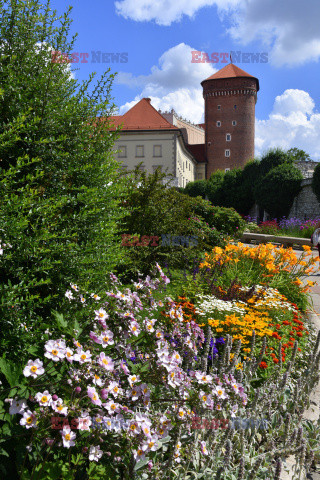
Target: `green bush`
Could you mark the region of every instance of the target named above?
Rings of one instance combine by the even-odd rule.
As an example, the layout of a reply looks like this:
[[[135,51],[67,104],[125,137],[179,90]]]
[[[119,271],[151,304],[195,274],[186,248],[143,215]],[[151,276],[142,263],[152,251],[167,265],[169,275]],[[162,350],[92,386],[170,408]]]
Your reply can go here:
[[[256,200],[260,207],[264,208],[272,218],[280,218],[288,215],[294,199],[301,189],[301,182],[303,178],[302,174],[299,169],[295,167],[292,163],[284,163],[270,170],[257,184],[254,191]]]
[[[279,148],[270,149],[270,150],[262,156],[259,166],[259,175],[260,179],[268,174],[268,172],[272,169],[285,163],[293,163],[293,156],[289,154],[283,150]]]
[[[1,226],[0,243],[8,244],[0,258],[0,297],[1,301],[0,336],[1,353],[19,357],[21,344],[35,345],[39,336],[51,321],[53,310],[57,309],[70,282],[76,281],[85,288],[99,289],[105,287],[105,273],[121,259],[121,249],[117,234],[117,224],[122,215],[118,199],[123,189],[118,172],[118,165],[113,156],[112,147],[117,134],[109,131],[107,120],[113,109],[110,94],[113,76],[106,73],[94,87],[90,81],[82,84],[70,77],[69,64],[52,62],[49,44],[55,50],[69,52],[73,50],[73,41],[67,41],[70,22],[68,13],[60,18],[45,5],[36,0],[0,3],[1,24],[0,29],[1,42],[0,69],[1,74],[0,109],[0,222]],[[107,119],[96,124],[90,120],[99,116]]]
[[[162,235],[183,236],[197,236],[199,245],[190,247],[174,245],[170,246],[161,245],[161,239],[158,246],[151,245],[126,247],[127,256],[118,269],[118,273],[130,278],[138,272],[147,272],[152,264],[156,261],[163,265],[168,264],[173,268],[185,266],[189,262],[193,262],[195,257],[202,257],[204,250],[209,250],[216,245],[223,245],[225,236],[235,234],[241,230],[244,223],[239,215],[232,209],[223,209],[213,206],[207,201],[199,197],[193,198],[163,184],[164,174],[158,171],[151,176],[137,170],[133,173],[126,201],[127,213],[122,224],[122,233],[140,236],[158,236],[160,240]]]
[[[222,187],[224,179],[225,173],[225,172],[221,170],[218,170],[211,174],[211,175],[208,181],[207,182],[207,196],[210,202],[214,205],[221,205],[223,201],[222,192]]]
[[[317,198],[317,199],[320,204],[320,164],[318,164],[315,168],[313,175],[312,182],[312,189]]]
[[[207,186],[207,181],[205,180],[198,180],[193,182],[189,182],[181,193],[184,193],[192,197],[196,197],[199,196],[203,198],[207,197],[206,196]]]

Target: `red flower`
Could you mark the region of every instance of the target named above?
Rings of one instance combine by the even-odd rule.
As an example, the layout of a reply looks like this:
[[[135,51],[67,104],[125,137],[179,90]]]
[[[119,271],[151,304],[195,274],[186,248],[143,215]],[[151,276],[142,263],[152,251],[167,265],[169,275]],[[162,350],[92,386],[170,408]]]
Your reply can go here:
[[[273,362],[276,364],[280,363],[279,362],[279,359],[275,358],[273,358]]]
[[[260,368],[266,369],[268,367],[267,363],[263,361],[262,363],[261,361]]]
[[[303,335],[301,332],[297,332],[297,336],[302,337]]]
[[[291,325],[292,323],[286,320],[286,321],[281,322],[284,324],[282,325]]]

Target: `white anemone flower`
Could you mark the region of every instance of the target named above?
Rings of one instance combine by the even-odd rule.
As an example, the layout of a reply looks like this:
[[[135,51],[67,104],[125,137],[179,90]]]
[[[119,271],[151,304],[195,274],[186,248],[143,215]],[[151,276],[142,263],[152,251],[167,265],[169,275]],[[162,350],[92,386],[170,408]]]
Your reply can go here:
[[[90,448],[89,455],[89,459],[90,461],[94,461],[98,462],[98,461],[101,457],[103,453],[99,446],[91,446]]]
[[[63,446],[67,448],[71,448],[70,447],[75,445],[75,443],[74,439],[76,438],[76,434],[72,431],[71,431],[70,427],[66,426],[62,429],[61,433],[63,442]]]
[[[23,416],[20,421],[20,425],[24,426],[28,429],[36,426],[36,417],[34,413],[33,413],[29,410],[28,410],[23,413]]]
[[[35,360],[29,360],[26,366],[23,371],[24,376],[28,377],[30,376],[34,378],[38,378],[36,377],[44,373],[43,362],[41,362],[39,358]]]

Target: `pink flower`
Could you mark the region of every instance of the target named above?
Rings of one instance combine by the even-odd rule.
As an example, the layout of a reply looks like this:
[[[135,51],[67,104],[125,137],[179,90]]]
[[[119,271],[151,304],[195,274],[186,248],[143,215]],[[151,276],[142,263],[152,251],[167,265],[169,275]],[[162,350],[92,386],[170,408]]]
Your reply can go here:
[[[114,369],[114,364],[111,358],[107,356],[106,356],[104,352],[101,352],[98,361],[99,365],[100,365],[109,371],[113,371]]]
[[[101,400],[100,400],[97,392],[95,388],[93,387],[88,387],[87,390],[88,395],[92,402],[92,403],[96,405],[101,406]]]

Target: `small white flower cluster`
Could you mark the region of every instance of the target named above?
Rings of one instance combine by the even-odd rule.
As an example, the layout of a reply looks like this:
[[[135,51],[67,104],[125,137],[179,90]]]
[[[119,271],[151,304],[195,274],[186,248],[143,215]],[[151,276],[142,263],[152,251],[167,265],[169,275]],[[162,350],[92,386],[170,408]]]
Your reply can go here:
[[[256,285],[255,289],[255,293],[258,295],[262,294],[262,298],[256,300],[256,306],[262,305],[269,308],[283,309],[289,311],[294,311],[294,308],[291,303],[287,302],[285,297],[276,289],[269,287],[258,285]],[[248,291],[251,287],[241,287],[241,291]]]
[[[235,301],[225,301],[219,299],[213,295],[196,295],[200,299],[196,304],[195,312],[199,315],[204,316],[211,314],[213,315],[220,312],[225,312],[244,313],[244,307],[242,308],[236,304],[242,303],[245,305],[243,302]]]

